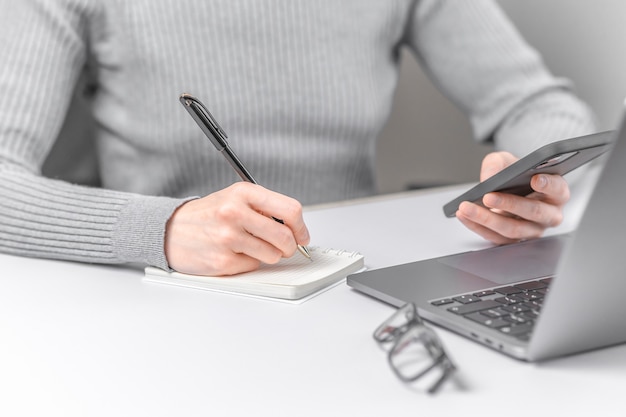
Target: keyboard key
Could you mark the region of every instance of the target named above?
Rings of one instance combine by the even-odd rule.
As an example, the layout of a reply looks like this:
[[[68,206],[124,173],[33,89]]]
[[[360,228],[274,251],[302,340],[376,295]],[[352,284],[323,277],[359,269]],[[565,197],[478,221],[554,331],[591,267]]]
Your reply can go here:
[[[495,291],[489,290],[484,290],[473,294],[474,296],[479,297],[483,297],[495,294]]]
[[[495,308],[501,306],[501,304],[494,300],[483,300],[476,302],[459,306],[450,307],[446,310],[456,314],[463,315],[479,311],[484,310]]]
[[[502,308],[492,308],[494,309],[489,309],[481,311],[481,315],[482,314],[491,318],[498,318],[502,317],[507,316],[511,313],[506,311]]]
[[[519,297],[526,301],[540,300],[544,298],[544,296],[538,292],[534,291],[529,291],[524,293],[516,295],[516,297]]]
[[[531,281],[529,282],[522,283],[518,284],[515,284],[514,287],[526,291],[539,289],[547,287],[547,284],[543,283],[539,281]]]
[[[503,287],[495,288],[494,291],[500,294],[505,295],[510,295],[520,293],[524,290],[517,288],[516,288],[512,286],[507,286]]]
[[[499,303],[508,305],[511,304],[520,303],[525,301],[527,301],[522,298],[516,296],[516,295],[512,295],[510,296],[500,297],[495,299],[495,301],[499,302]]]
[[[464,315],[465,319],[466,318],[491,328],[497,328],[510,325],[510,323],[502,319],[498,318],[491,318],[486,316],[479,312],[475,313]]]
[[[512,315],[505,317],[502,319],[508,322],[508,323],[523,324],[529,322],[529,320],[525,318],[520,315]]]
[[[435,306],[439,306],[453,303],[455,301],[450,298],[446,298],[446,299],[437,300],[430,303]]]
[[[538,312],[533,310],[530,310],[519,314],[519,316],[525,318],[530,321],[532,320],[532,321],[536,320],[539,316],[539,314]]]
[[[553,279],[553,277],[550,277],[548,278],[541,279],[538,281],[547,285],[550,285]]]
[[[455,297],[454,296],[453,300],[463,304],[467,304],[476,302],[482,300],[478,297],[477,297],[470,295],[463,295]]]
[[[510,313],[520,313],[525,312],[530,310],[530,308],[524,304],[516,303],[517,304],[507,305],[502,307],[503,310]]]
[[[543,300],[533,300],[531,301],[526,302],[523,304],[534,310],[538,310],[537,311],[541,310],[543,304]]]
[[[498,329],[503,333],[508,334],[514,336],[521,336],[526,335],[531,332],[533,327],[533,323],[525,323],[523,324],[519,324],[517,325],[513,324],[509,326],[505,326]]]

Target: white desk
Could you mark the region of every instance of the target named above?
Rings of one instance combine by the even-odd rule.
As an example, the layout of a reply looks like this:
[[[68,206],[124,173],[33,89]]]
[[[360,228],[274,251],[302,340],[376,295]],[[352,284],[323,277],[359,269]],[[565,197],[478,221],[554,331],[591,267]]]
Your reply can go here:
[[[523,415],[540,405],[559,415],[593,415],[599,407],[622,416],[626,383],[626,345],[535,365],[516,361],[444,330],[437,330],[460,370],[465,389],[449,384],[435,397],[411,390],[398,381],[389,369],[384,355],[370,334],[394,309],[342,285],[300,305],[294,305],[143,282],[141,268],[89,265],[0,255],[0,416],[261,416],[332,416],[477,415],[487,404],[496,403],[488,414]],[[441,205],[466,187],[458,187],[306,211],[306,218],[315,244],[359,250],[366,256],[366,263],[373,268],[488,246],[454,220],[442,216]],[[573,227],[574,219],[559,230]]]

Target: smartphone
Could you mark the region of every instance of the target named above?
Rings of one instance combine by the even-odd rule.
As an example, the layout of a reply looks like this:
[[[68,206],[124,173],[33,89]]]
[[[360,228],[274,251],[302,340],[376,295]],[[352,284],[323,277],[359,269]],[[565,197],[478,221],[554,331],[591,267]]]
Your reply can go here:
[[[544,146],[522,158],[493,176],[480,183],[443,206],[444,214],[448,217],[454,217],[461,202],[468,201],[482,205],[482,197],[487,193],[495,191],[525,196],[531,193],[530,181],[533,176],[540,173],[564,175],[598,157],[610,149],[613,141],[614,131],[607,131],[594,134],[558,141]]]

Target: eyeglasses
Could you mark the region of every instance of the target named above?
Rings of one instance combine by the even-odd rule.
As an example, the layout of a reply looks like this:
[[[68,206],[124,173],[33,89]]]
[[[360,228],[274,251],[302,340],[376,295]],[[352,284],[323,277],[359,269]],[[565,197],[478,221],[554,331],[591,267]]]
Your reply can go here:
[[[436,393],[441,386],[454,372],[456,368],[446,353],[440,340],[433,330],[425,325],[413,303],[408,303],[399,309],[376,329],[373,335],[374,338],[382,348],[388,351],[388,361],[392,370],[400,380],[406,383],[413,382],[433,371],[434,382],[427,391],[431,394]]]

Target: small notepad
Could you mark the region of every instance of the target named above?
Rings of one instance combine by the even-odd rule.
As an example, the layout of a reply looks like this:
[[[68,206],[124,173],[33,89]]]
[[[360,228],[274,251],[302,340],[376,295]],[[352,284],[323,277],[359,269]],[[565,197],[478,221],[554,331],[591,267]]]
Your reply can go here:
[[[292,257],[283,259],[275,265],[262,264],[257,270],[232,276],[200,276],[166,271],[153,267],[145,268],[145,281],[176,285],[194,288],[290,300],[298,300],[328,287],[364,267],[364,257],[360,253],[341,250],[309,247],[313,262],[297,253]]]

